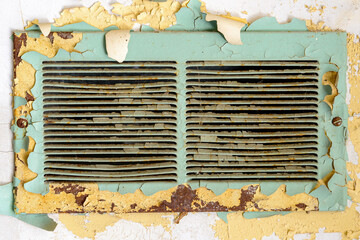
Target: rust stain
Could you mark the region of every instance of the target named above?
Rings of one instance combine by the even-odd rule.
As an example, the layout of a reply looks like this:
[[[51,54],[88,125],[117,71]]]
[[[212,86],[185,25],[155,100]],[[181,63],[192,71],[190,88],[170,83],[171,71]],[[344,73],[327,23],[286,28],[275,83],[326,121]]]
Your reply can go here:
[[[26,119],[20,118],[19,118],[16,123],[19,128],[26,128],[28,125],[28,121]]]
[[[183,212],[179,213],[174,219],[174,223],[176,224],[179,224],[181,219],[187,215],[189,213],[185,212]]]
[[[75,196],[75,201],[79,206],[83,206],[84,203],[89,195],[87,194],[83,194],[85,195]]]
[[[57,35],[62,38],[65,39],[72,39],[73,37],[72,33],[70,32],[57,32]]]
[[[299,203],[299,204],[294,205],[297,206],[297,207],[302,209],[305,210],[307,206],[307,205],[303,203]]]
[[[113,203],[111,203],[111,210],[110,208],[111,212],[114,212],[114,209],[116,205]]]
[[[61,187],[55,187],[54,190],[55,194],[61,194],[59,193],[64,192],[68,194],[70,193],[76,195],[80,192],[84,192],[86,188],[77,184],[66,184],[68,185],[64,185]]]
[[[258,188],[258,185],[256,186],[251,185],[247,188],[249,189],[241,189],[241,193],[240,202],[239,208],[233,211],[238,211],[238,210],[242,211],[246,209],[246,203],[252,201],[256,192]]]
[[[23,33],[19,36],[15,36],[17,35],[13,34],[13,72],[14,78],[16,78],[16,68],[22,60],[20,55],[19,57],[19,53],[22,46],[23,44],[26,48],[27,40],[27,34],[25,33]]]
[[[48,37],[52,45],[54,42],[54,32],[50,32],[48,36],[47,35],[47,39]]]
[[[260,192],[260,186],[256,184],[245,186],[241,189],[232,189],[225,191],[222,195],[217,195],[207,188],[202,187],[192,190],[190,186],[186,184],[180,185],[167,190],[158,192],[153,195],[149,196],[144,195],[139,189],[133,193],[123,194],[106,191],[99,191],[97,184],[80,183],[72,184],[66,183],[49,185],[49,192],[45,195],[37,194],[26,191],[21,182],[15,200],[15,204],[18,208],[20,213],[24,212],[29,213],[89,213],[93,212],[100,213],[107,213],[111,212],[118,213],[157,212],[206,212],[229,211],[318,211],[318,199],[301,194],[290,196],[283,191],[275,193],[269,196],[265,195]],[[270,202],[281,197],[288,199],[292,199],[282,208],[276,209],[271,206]],[[27,204],[28,200],[34,204]],[[300,203],[304,204],[296,205]]]
[[[336,117],[332,119],[332,124],[335,126],[340,126],[342,123],[342,119],[340,117]]]
[[[30,94],[29,93],[27,90],[25,98],[27,102],[32,101],[36,100],[35,99],[34,96],[33,96]]]

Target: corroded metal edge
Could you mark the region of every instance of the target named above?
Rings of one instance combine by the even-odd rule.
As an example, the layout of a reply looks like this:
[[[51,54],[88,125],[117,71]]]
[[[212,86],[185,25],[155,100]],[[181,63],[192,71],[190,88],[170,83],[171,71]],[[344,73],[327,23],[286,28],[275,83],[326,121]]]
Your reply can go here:
[[[97,184],[67,183],[50,185],[50,191],[45,195],[31,193],[25,190],[21,183],[15,192],[17,196],[15,203],[21,213],[111,213],[160,212],[218,212],[241,211],[318,211],[318,200],[314,197],[303,193],[292,196],[286,194],[285,185],[281,185],[272,195],[267,196],[260,192],[260,185],[256,184],[244,186],[242,189],[227,189],[222,195],[217,195],[207,188],[201,187],[193,190],[189,185],[185,184],[179,185],[164,191],[160,191],[150,196],[145,196],[139,188],[134,193],[122,194],[118,192],[100,191]]]

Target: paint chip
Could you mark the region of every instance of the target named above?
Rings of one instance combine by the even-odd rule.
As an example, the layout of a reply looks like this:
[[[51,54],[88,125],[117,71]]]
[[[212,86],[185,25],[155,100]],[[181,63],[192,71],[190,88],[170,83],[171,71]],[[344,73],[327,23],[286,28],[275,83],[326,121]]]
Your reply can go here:
[[[217,21],[217,25],[218,31],[222,33],[227,41],[231,44],[236,45],[241,45],[244,43],[242,43],[240,34],[241,30],[245,25],[245,23],[237,21],[223,17],[211,14],[207,14],[206,17],[206,21]]]
[[[106,49],[108,56],[109,57],[119,62],[120,63],[124,61],[126,57],[126,55],[128,51],[128,45],[130,38],[130,31],[128,30],[114,30],[107,32],[105,36],[106,42]]]
[[[50,33],[51,31],[51,27],[52,23],[38,23],[39,28],[43,35],[47,37]]]
[[[327,72],[323,75],[322,82],[323,85],[328,85],[330,86],[332,90],[332,94],[330,95],[325,96],[324,101],[325,102],[328,104],[331,109],[333,109],[333,106],[335,98],[338,94],[338,91],[336,86],[337,84],[338,77],[338,73],[333,71],[328,71],[330,72]]]

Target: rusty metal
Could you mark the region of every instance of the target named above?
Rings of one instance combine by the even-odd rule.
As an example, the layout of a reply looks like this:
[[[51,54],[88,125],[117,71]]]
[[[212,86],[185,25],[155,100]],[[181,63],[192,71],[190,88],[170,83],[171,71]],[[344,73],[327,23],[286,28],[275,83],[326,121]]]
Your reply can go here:
[[[125,212],[179,212],[179,216],[175,217],[174,222],[177,223],[189,212],[217,212],[240,211],[246,211],[250,208],[254,211],[297,211],[301,210],[314,211],[319,211],[318,206],[308,206],[309,203],[300,202],[292,204],[290,203],[287,207],[279,208],[275,208],[270,206],[265,208],[259,206],[259,202],[264,201],[264,198],[255,198],[260,185],[250,185],[245,187],[239,191],[239,195],[235,197],[238,199],[237,204],[231,205],[225,205],[215,200],[206,200],[197,190],[193,190],[190,186],[184,185],[179,185],[172,191],[170,199],[165,199],[157,201],[152,205],[142,209],[140,202],[135,200]],[[60,194],[63,192],[74,195],[75,199],[74,200],[79,207],[74,210],[63,210],[57,207],[56,212],[61,213],[80,213],[91,212],[104,213],[109,212],[109,209],[102,208],[98,207],[85,210],[84,203],[89,195],[85,193],[86,189],[80,185],[71,183],[66,186],[53,188],[54,194]],[[110,207],[110,212],[117,212],[118,203],[115,203],[108,199],[98,199],[101,201],[106,202]]]
[[[342,119],[340,117],[336,117],[332,119],[332,124],[335,126],[341,126],[342,122]]]
[[[17,126],[20,128],[26,128],[28,125],[28,121],[27,120],[23,118],[19,118],[16,122]]]

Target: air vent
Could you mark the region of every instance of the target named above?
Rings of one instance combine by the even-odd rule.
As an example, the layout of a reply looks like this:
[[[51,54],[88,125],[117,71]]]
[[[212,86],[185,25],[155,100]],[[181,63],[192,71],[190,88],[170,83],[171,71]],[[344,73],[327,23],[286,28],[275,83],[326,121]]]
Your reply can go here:
[[[43,90],[44,126],[45,176],[48,181],[89,181],[106,182],[176,181],[176,116],[177,108],[176,85],[176,62],[125,62],[121,64],[113,62],[87,62],[45,61],[43,65]]]
[[[43,66],[43,87],[45,175],[47,181],[141,182],[148,181],[179,181],[178,173],[186,175],[187,181],[260,180],[317,180],[318,105],[318,61],[194,61],[179,65],[175,62],[126,62],[122,63],[95,61],[80,62],[72,61],[44,61]],[[180,105],[178,97],[180,92],[186,93],[186,106]],[[186,119],[185,130],[179,126],[179,112],[185,113],[180,119]],[[179,146],[186,146],[186,154],[181,158]],[[178,71],[186,71],[186,78],[178,77]],[[179,165],[186,165],[185,173],[179,172]],[[178,110],[185,107],[185,111]]]
[[[318,63],[314,61],[265,61],[243,62],[202,62],[188,62],[186,70],[187,75],[187,172],[190,180],[205,180],[209,181],[230,180],[305,180],[317,179],[317,140],[318,132],[317,128],[318,100]]]

